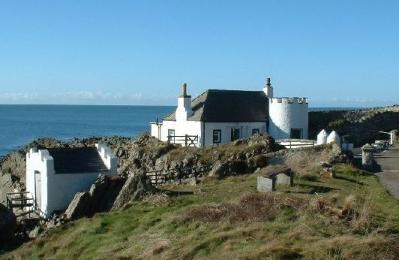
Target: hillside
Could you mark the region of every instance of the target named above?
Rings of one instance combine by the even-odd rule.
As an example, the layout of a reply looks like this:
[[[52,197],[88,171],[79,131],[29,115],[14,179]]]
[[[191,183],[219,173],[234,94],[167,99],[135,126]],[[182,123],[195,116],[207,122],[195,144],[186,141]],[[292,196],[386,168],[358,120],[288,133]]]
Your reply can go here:
[[[360,146],[378,139],[388,139],[387,135],[378,133],[381,131],[390,131],[395,129],[399,129],[399,105],[394,106],[390,106],[378,108],[353,110],[347,111],[329,111],[309,112],[309,138],[316,139],[317,134],[323,129],[330,131],[335,130],[342,136],[347,135],[347,141],[353,142],[356,146]]]
[[[92,218],[82,219],[52,230],[47,234],[2,257],[2,259],[34,259],[41,258],[64,259],[88,258],[111,259],[222,259],[230,258],[239,259],[289,258],[345,259],[394,259],[399,253],[398,233],[399,229],[399,203],[386,193],[373,175],[355,169],[347,165],[340,164],[333,167],[337,178],[295,178],[295,186],[288,188],[279,188],[279,192],[262,194],[256,192],[256,173],[219,179],[207,176],[199,185],[169,185],[164,189],[176,191],[173,196],[153,195],[140,202],[134,202],[121,211],[98,214]]]

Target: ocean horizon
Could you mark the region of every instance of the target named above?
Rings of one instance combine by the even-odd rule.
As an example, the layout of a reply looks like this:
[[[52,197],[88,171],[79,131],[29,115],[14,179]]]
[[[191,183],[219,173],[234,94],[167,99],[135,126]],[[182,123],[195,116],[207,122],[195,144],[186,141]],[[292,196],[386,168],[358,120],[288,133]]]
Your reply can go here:
[[[0,156],[3,156],[12,151],[16,150],[33,141],[39,138],[54,138],[63,141],[67,141],[77,138],[82,138],[100,136],[112,136],[135,137],[150,130],[149,123],[165,116],[174,111],[175,106],[154,106],[132,105],[0,105]],[[311,111],[351,110],[360,108],[336,107],[311,107]]]

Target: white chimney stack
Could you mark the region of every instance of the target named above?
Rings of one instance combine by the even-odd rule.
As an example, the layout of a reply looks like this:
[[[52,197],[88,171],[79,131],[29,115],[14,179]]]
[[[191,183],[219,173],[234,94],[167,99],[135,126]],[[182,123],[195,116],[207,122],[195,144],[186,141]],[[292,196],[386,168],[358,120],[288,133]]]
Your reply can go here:
[[[266,86],[263,89],[263,90],[268,98],[273,98],[273,88],[271,84],[271,78],[267,78]]]
[[[176,121],[187,121],[188,117],[192,115],[191,100],[191,96],[187,94],[187,85],[185,82],[182,86],[181,90],[181,94],[178,98],[178,105],[176,111]]]

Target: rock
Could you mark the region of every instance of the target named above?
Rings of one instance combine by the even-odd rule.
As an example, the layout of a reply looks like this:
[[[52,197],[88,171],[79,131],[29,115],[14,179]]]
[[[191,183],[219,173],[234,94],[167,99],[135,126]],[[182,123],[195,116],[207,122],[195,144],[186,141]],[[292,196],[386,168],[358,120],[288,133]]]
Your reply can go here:
[[[189,181],[189,184],[193,186],[195,186],[199,183],[198,179],[194,178],[196,177],[191,177]]]
[[[2,174],[0,171],[0,203],[6,204],[6,194],[13,191],[13,182],[11,176],[11,174]]]
[[[8,243],[13,239],[15,228],[16,230],[16,218],[12,211],[10,211],[7,207],[2,204],[0,204],[0,249],[2,244]]]
[[[233,143],[234,146],[238,146],[242,144],[243,144],[243,140],[241,139],[237,139],[239,140],[235,140]]]
[[[38,237],[40,233],[42,233],[43,230],[41,226],[36,226],[35,228],[28,233],[28,237],[31,239],[37,238]]]
[[[102,175],[97,180],[95,184],[91,187],[90,191],[91,199],[90,214],[89,216],[97,212],[109,211],[112,207],[116,198],[121,190],[124,183],[126,179],[116,176],[109,177]]]
[[[133,174],[127,179],[115,201],[113,205],[112,210],[116,210],[122,208],[126,204],[132,201],[138,200],[144,196],[144,195],[153,193],[156,189],[152,186],[150,181],[145,174],[146,173],[142,171],[135,174]]]
[[[86,216],[88,210],[91,197],[89,192],[81,192],[77,193],[65,212],[65,218],[69,220],[71,220]]]
[[[256,168],[262,168],[267,166],[267,156],[262,154],[263,155],[257,155],[253,157],[254,165],[255,163]]]
[[[227,161],[222,163],[221,161],[217,161],[214,165],[212,169],[209,173],[208,175],[211,176],[216,176],[220,178],[228,176],[237,175],[242,174],[247,172],[248,168],[247,162],[244,160],[237,160],[231,159]]]
[[[218,176],[222,175],[223,171],[224,173],[224,168],[225,166],[220,162],[222,161],[217,161],[213,166],[211,170],[208,174],[208,176]]]
[[[112,207],[116,198],[121,190],[124,180],[123,178],[116,176],[111,177],[103,175],[99,175],[95,183],[91,186],[90,191],[77,193],[65,212],[64,219],[71,220],[83,217],[92,217],[95,213],[109,211]]]

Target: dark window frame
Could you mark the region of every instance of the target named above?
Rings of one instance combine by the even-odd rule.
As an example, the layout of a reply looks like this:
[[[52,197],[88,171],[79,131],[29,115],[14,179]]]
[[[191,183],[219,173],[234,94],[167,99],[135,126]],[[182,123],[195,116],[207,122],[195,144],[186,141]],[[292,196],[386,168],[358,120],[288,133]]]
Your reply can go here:
[[[212,141],[213,139],[213,144],[220,144],[221,142],[222,137],[222,133],[221,129],[214,129],[213,132],[213,136]],[[218,140],[216,139],[215,141],[215,136],[219,137],[218,138]]]
[[[231,141],[234,141],[240,139],[240,135],[241,133],[240,128],[231,128]]]
[[[176,142],[175,138],[176,134],[175,129],[168,129],[168,141],[171,142],[172,142],[172,139],[174,144]],[[173,132],[173,140],[171,137],[172,135],[169,133]]]
[[[260,129],[258,128],[253,128],[252,131],[252,135],[259,134],[260,134]]]

